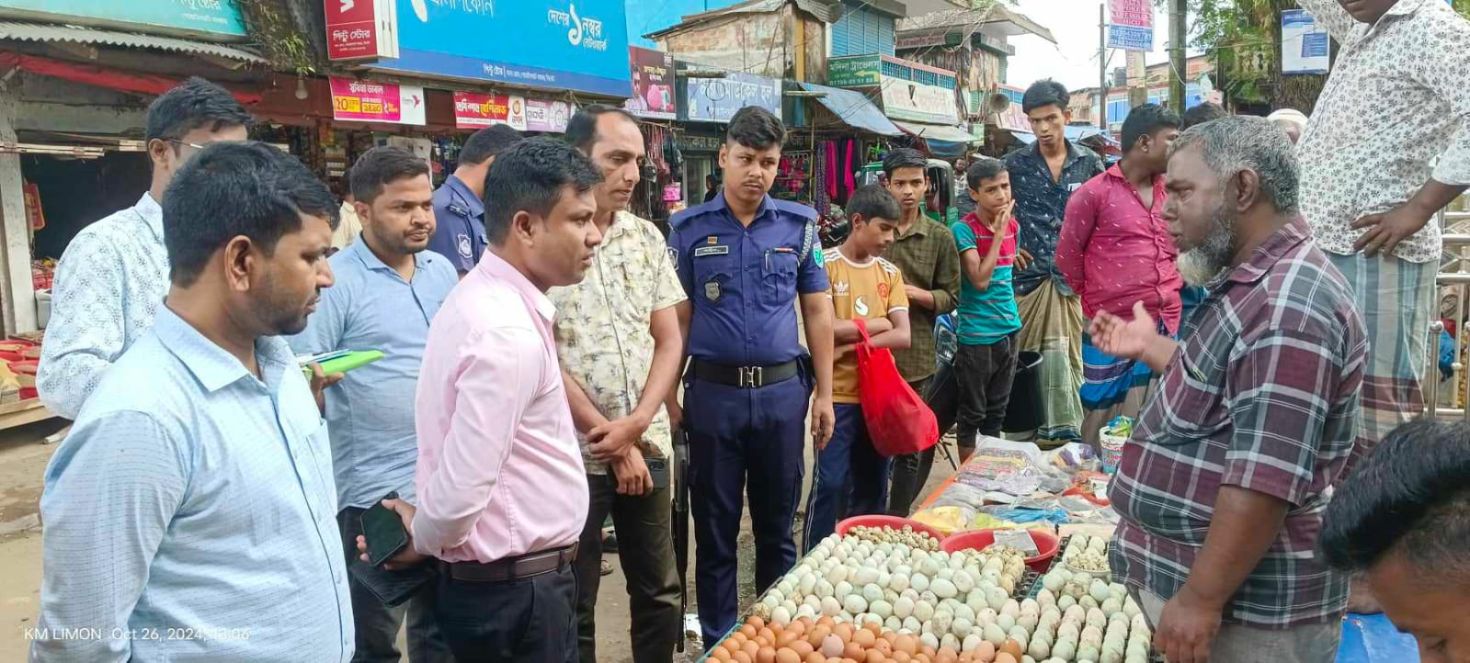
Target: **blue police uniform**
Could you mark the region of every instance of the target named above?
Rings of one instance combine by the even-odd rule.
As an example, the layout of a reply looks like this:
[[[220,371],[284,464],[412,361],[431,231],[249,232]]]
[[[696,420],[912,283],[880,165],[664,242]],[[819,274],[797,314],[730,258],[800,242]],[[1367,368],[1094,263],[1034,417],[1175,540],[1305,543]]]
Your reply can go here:
[[[723,194],[673,216],[668,244],[692,307],[689,340],[690,366],[685,378],[684,419],[690,442],[689,484],[695,524],[697,597],[704,642],[716,642],[737,619],[737,538],[742,512],[742,489],[747,491],[756,543],[756,582],[764,590],[794,565],[797,552],[791,529],[801,488],[806,417],[814,378],[799,338],[795,304],[798,294],[825,293],[829,286],[816,233],[816,212],[809,207],[765,197],[749,227],[743,226],[728,209]]]
[[[471,270],[478,262],[486,249],[487,243],[483,219],[484,213],[483,202],[456,176],[450,175],[433,196],[433,206],[436,222],[436,229],[430,239],[428,249],[448,258],[457,271],[462,274]]]

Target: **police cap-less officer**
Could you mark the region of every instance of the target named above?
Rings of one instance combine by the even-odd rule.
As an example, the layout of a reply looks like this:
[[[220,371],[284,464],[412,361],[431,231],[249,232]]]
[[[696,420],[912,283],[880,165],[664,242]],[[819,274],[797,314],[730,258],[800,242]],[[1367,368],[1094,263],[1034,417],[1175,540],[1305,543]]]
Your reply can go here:
[[[792,526],[801,488],[807,404],[811,403],[812,437],[820,449],[831,436],[833,424],[831,388],[833,350],[832,311],[813,209],[767,196],[776,175],[785,131],[780,119],[761,107],[744,107],[732,117],[718,159],[724,175],[722,194],[672,217],[669,250],[689,299],[680,313],[687,316],[689,367],[686,373],[682,419],[689,436],[691,505],[694,511],[698,605],[704,641],[712,644],[732,626],[737,616],[737,539],[743,507],[742,490],[748,495],[756,544],[756,582],[763,591],[793,566],[797,555]],[[795,302],[799,297],[810,358],[799,342]]]
[[[478,263],[487,246],[485,229],[483,224],[484,208],[482,199],[485,179],[497,154],[523,138],[516,130],[504,125],[497,125],[476,131],[461,148],[457,168],[433,194],[433,207],[437,225],[427,248],[448,258],[462,277]]]

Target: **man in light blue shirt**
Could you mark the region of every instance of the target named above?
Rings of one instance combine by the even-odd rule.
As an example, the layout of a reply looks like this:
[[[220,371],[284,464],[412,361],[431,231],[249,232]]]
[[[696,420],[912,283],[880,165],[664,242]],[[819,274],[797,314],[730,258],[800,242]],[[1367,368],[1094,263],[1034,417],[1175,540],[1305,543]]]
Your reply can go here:
[[[58,265],[53,290],[53,309],[37,374],[39,397],[54,414],[74,420],[90,392],[95,389],[106,369],[152,325],[154,315],[169,289],[168,263],[164,243],[160,203],[174,174],[205,145],[218,141],[245,141],[251,118],[227,90],[202,79],[192,78],[158,97],[147,110],[145,136],[152,169],[151,187],[133,207],[122,210],[84,228],[69,244]]]
[[[163,205],[164,240],[171,270],[171,287],[152,327],[107,371],[47,468],[41,505],[44,553],[39,634],[32,644],[32,661],[278,661],[346,662],[353,656],[353,626],[343,553],[333,516],[337,512],[327,429],[313,403],[312,392],[282,335],[300,332],[332,275],[326,259],[338,205],[323,185],[295,158],[261,142],[206,146],[175,176]]]
[[[426,577],[379,569],[357,559],[355,544],[363,512],[393,491],[408,503],[415,503],[414,479],[418,450],[414,416],[414,395],[431,319],[457,282],[457,274],[447,258],[425,249],[434,230],[433,193],[427,162],[398,147],[376,147],[363,154],[352,167],[350,181],[355,208],[362,223],[362,236],[330,259],[336,284],[325,293],[306,330],[289,341],[299,356],[341,350],[379,350],[385,357],[348,373],[324,393],[325,412],[329,424],[339,506],[338,523],[349,570],[357,646],[356,661],[400,661],[395,639],[407,612],[409,653],[412,663],[453,660],[432,616],[432,602],[424,593]]]

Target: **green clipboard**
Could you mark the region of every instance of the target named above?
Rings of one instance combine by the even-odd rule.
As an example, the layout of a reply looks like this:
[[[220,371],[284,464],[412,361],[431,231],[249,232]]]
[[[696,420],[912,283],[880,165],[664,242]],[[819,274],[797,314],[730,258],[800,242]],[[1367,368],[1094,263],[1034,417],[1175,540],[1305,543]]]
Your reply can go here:
[[[332,353],[337,356],[332,356],[320,362],[324,374],[344,373],[379,360],[384,357],[383,352],[376,350],[364,350],[362,351],[354,351],[343,354]],[[303,365],[303,371],[308,377],[312,374],[308,365]]]

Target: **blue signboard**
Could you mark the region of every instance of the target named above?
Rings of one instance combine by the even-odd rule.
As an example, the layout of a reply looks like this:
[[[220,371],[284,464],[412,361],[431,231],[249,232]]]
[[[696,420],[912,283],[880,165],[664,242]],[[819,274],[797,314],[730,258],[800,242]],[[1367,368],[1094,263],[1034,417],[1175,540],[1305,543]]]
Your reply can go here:
[[[119,27],[145,31],[216,37],[243,37],[247,33],[232,0],[0,0],[0,15],[24,18],[34,18],[112,27]]]
[[[684,102],[679,107],[679,119],[690,121],[727,122],[740,108],[753,105],[765,108],[781,118],[782,81],[740,72],[727,72],[723,78],[700,78],[688,79],[685,88]]]
[[[1141,27],[1112,24],[1108,26],[1108,47],[1117,49],[1151,51],[1153,50],[1153,29],[1149,27]]]
[[[500,82],[540,88],[573,90],[616,97],[629,97],[631,88],[624,0],[397,0],[397,14],[399,57],[379,60],[374,67],[408,73]]]

